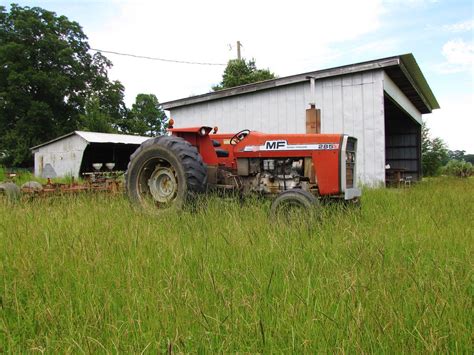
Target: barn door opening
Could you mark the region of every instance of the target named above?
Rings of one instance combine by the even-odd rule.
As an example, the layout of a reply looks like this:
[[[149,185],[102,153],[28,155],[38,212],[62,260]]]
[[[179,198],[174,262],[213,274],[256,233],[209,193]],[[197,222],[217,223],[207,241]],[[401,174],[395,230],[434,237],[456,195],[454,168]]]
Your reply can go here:
[[[422,176],[421,165],[421,125],[408,114],[400,107],[387,95],[384,96],[385,120],[385,155],[387,167],[386,172],[386,182],[389,184],[395,184],[400,185],[400,179],[403,181],[420,180]]]
[[[103,164],[102,170],[106,171],[105,163],[114,163],[113,171],[125,171],[129,162],[131,154],[137,149],[139,145],[133,144],[103,143],[91,143],[86,148],[84,152],[80,170],[80,177],[83,173],[95,171],[92,164],[99,163]]]

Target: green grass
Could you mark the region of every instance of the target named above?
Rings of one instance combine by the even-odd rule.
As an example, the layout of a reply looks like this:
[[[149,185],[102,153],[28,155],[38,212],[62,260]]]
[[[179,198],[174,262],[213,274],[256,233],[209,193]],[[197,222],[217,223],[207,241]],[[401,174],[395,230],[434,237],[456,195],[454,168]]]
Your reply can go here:
[[[212,198],[198,210],[152,216],[132,211],[124,198],[103,195],[42,199],[13,205],[0,201],[0,352],[15,353],[28,351],[65,352],[168,352],[347,352],[351,353],[370,352],[385,353],[439,352],[472,353],[473,296],[472,261],[473,251],[474,179],[434,179],[410,189],[364,191],[362,211],[325,210],[322,222],[282,224],[268,218],[268,203],[251,200],[240,206],[237,201]]]
[[[12,171],[9,170],[0,166],[0,183],[7,181],[11,181],[15,183],[20,186],[27,182],[32,181],[36,181],[42,184],[46,184],[49,180],[46,178],[36,177],[33,173],[25,169],[15,169]],[[79,178],[74,178],[70,175],[64,177],[51,179],[52,183],[61,183],[68,184],[73,182],[73,180],[76,182],[83,182],[83,179]],[[12,178],[7,178],[7,172],[15,172],[16,176]]]

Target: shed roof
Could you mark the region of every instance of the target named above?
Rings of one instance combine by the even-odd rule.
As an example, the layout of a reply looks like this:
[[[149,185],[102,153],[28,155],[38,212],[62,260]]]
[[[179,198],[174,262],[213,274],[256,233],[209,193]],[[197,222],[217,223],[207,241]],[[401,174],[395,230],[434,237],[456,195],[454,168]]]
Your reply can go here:
[[[102,133],[96,132],[78,131],[74,131],[46,142],[31,148],[33,150],[37,149],[41,147],[55,142],[69,137],[75,135],[79,136],[89,143],[106,143],[129,144],[139,145],[151,137],[149,137],[132,135],[118,134]]]
[[[439,105],[433,93],[421,71],[413,55],[410,53],[391,57],[337,67],[315,71],[239,86],[232,88],[162,103],[164,109],[168,110],[180,107],[233,96],[237,95],[248,94],[262,90],[266,90],[307,81],[309,76],[320,79],[379,69],[384,69],[389,77],[395,82],[407,97],[421,113],[431,113],[433,109],[438,109]]]

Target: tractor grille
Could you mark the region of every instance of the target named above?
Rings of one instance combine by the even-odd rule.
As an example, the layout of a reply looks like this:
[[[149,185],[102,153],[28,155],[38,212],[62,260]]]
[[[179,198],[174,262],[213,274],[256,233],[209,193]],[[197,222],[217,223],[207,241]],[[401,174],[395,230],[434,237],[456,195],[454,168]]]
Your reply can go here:
[[[349,137],[347,141],[346,154],[346,188],[353,188],[354,186],[355,176],[356,154],[356,139],[352,137]]]

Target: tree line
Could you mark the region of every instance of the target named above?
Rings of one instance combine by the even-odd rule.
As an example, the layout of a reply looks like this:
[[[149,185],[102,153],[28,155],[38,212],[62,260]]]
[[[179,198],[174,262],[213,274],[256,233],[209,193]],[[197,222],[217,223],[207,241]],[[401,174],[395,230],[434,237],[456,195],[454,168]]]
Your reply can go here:
[[[474,154],[466,154],[466,151],[462,150],[449,150],[445,142],[440,137],[432,137],[428,128],[425,122],[422,123],[422,142],[421,146],[422,154],[422,167],[423,175],[428,176],[435,176],[443,174],[453,175],[463,177],[467,177],[474,174],[473,163],[474,165]]]
[[[101,132],[117,132],[153,136],[164,131],[166,124],[166,116],[154,94],[139,94],[131,108],[127,108],[124,102],[124,87],[120,81],[108,78],[108,71],[112,66],[111,61],[100,53],[89,54],[90,47],[80,25],[64,16],[58,16],[53,12],[37,7],[23,7],[13,4],[8,12],[5,7],[0,6],[0,163],[9,166],[30,166],[32,162],[31,147],[74,130],[85,130]]]

